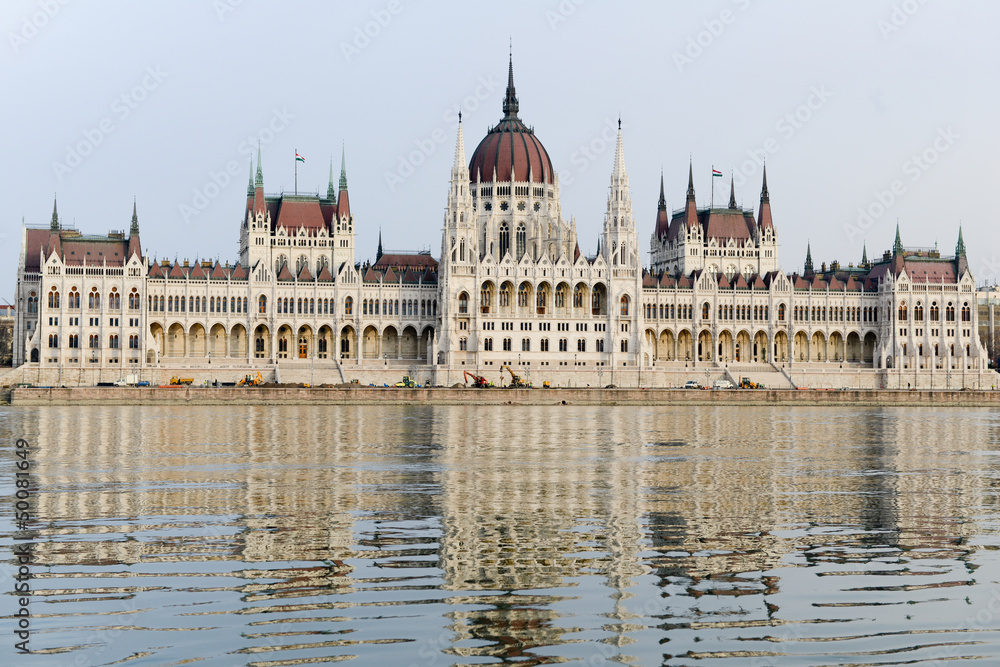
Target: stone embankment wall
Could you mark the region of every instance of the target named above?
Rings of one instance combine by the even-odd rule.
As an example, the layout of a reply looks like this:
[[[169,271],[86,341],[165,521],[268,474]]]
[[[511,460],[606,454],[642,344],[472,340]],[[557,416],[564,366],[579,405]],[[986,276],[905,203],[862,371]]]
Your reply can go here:
[[[386,388],[363,387],[327,388],[265,387],[254,388],[232,387],[208,388],[184,387],[173,388],[151,387],[82,387],[60,388],[23,387],[12,390],[11,403],[16,406],[41,405],[147,405],[212,404],[281,405],[304,404],[376,404],[457,405],[500,404],[523,405],[720,405],[752,406],[757,405],[872,406],[946,406],[969,407],[1000,406],[1000,391],[831,390],[711,390],[615,389],[536,389]]]

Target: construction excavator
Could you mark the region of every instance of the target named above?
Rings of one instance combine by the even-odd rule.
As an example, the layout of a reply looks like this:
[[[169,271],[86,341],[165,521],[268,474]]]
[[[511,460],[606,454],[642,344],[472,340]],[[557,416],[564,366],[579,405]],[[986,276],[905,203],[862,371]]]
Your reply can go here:
[[[242,379],[237,382],[237,386],[246,386],[248,387],[259,386],[263,383],[263,379],[262,375],[259,371],[257,376],[247,375]]]
[[[485,388],[489,387],[489,383],[485,377],[479,376],[465,370],[464,375],[464,379],[467,384],[471,377],[472,387],[477,388]]]
[[[514,373],[510,367],[504,364],[501,368],[501,376],[504,369],[511,375],[511,380],[508,386],[511,388],[527,388],[528,385],[524,382],[520,376]]]

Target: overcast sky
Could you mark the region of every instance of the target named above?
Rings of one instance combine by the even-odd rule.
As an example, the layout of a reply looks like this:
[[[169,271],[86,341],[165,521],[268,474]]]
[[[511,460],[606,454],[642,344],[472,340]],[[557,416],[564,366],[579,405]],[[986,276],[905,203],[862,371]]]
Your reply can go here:
[[[563,215],[575,217],[584,254],[594,253],[605,208],[619,114],[641,246],[648,249],[663,168],[668,207],[683,206],[689,158],[693,160],[698,205],[709,204],[712,165],[726,175],[716,180],[716,203],[727,203],[730,174],[735,175],[737,200],[758,208],[762,160],[767,160],[769,190],[784,270],[801,270],[808,240],[816,262],[858,262],[865,243],[871,258],[891,247],[898,218],[904,246],[935,246],[953,254],[960,221],[977,281],[1000,276],[995,220],[981,211],[993,201],[1000,139],[995,68],[1000,59],[1000,2],[841,0],[822,2],[743,0],[613,3],[592,0],[492,3],[388,1],[346,3],[249,0],[173,0],[169,2],[53,0],[4,0],[0,12],[0,81],[4,93],[0,185],[5,205],[0,216],[0,299],[13,297],[22,223],[47,226],[56,193],[62,222],[92,235],[127,228],[136,197],[144,251],[156,258],[236,260],[251,154],[261,141],[266,192],[292,191],[295,149],[307,160],[299,168],[298,191],[325,192],[331,156],[339,173],[341,146],[345,149],[359,260],[373,259],[380,228],[386,249],[438,251],[459,106],[463,108],[467,156],[500,116],[507,70],[510,39],[521,117],[543,142],[561,178]]]

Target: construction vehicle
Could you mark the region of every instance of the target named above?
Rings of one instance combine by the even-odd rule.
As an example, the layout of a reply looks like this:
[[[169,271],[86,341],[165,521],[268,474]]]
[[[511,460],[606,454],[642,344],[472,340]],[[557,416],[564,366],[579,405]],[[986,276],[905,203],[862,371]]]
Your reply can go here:
[[[519,375],[515,374],[509,366],[503,365],[501,368],[501,376],[504,369],[508,372],[511,376],[511,380],[508,386],[511,388],[526,388],[527,384],[523,381]]]
[[[739,383],[738,387],[741,389],[760,389],[765,388],[761,384],[754,382],[747,377],[741,377]]]
[[[194,382],[194,378],[179,378],[175,376],[171,378],[169,384],[172,385],[189,385]]]
[[[394,387],[407,388],[414,388],[416,385],[413,379],[409,375],[403,376],[403,380],[394,384]]]
[[[551,388],[551,384],[550,381],[546,380],[542,383],[543,388]]]
[[[256,377],[251,375],[246,375],[244,378],[237,382],[237,386],[248,386],[246,387],[260,386],[263,382],[262,374],[259,371]]]
[[[472,387],[477,388],[487,388],[489,385],[489,383],[485,377],[474,375],[476,374],[465,371],[464,374],[464,379],[467,384],[471,377],[472,383]]]

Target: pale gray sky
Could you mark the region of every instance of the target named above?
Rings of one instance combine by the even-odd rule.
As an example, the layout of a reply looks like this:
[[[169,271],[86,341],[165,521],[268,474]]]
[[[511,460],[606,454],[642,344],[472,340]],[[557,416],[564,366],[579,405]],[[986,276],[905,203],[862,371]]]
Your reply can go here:
[[[1000,270],[993,220],[981,211],[992,199],[1000,137],[994,68],[999,60],[1000,3],[982,1],[900,0],[650,2],[614,3],[592,0],[490,3],[393,1],[327,2],[244,0],[167,1],[4,0],[0,13],[0,82],[5,93],[0,177],[5,205],[0,222],[0,299],[13,296],[22,215],[29,225],[48,224],[55,192],[62,220],[88,234],[128,228],[133,196],[137,198],[144,250],[161,258],[236,260],[251,148],[261,138],[266,192],[291,191],[295,149],[308,160],[299,169],[299,191],[325,191],[331,155],[338,165],[344,144],[360,260],[374,257],[379,228],[387,249],[439,249],[441,220],[453,156],[458,104],[463,106],[467,155],[500,116],[511,38],[521,119],[533,126],[560,174],[564,215],[576,217],[583,252],[593,253],[604,213],[613,156],[613,128],[620,113],[641,245],[648,248],[663,167],[668,207],[682,206],[691,156],[699,205],[709,203],[712,164],[727,176],[717,180],[716,200],[727,201],[730,172],[736,174],[738,200],[757,208],[761,159],[766,157],[772,206],[785,271],[800,270],[808,239],[815,261],[857,262],[866,242],[870,258],[891,247],[898,217],[904,244],[954,250],[960,220],[977,280],[993,279]]]

